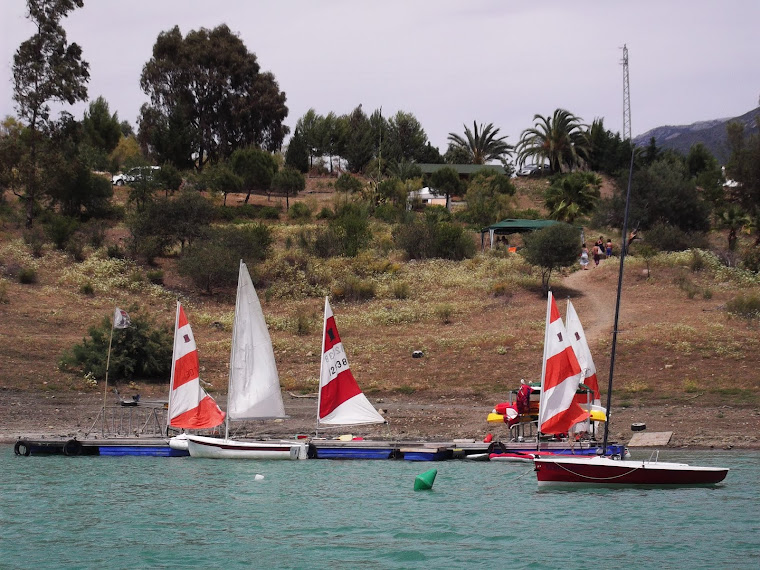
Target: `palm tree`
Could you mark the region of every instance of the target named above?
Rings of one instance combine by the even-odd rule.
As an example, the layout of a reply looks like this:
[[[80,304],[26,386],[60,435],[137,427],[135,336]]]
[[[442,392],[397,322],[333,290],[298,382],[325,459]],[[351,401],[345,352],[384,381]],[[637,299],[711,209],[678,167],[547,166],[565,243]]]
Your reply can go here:
[[[525,130],[521,135],[521,139],[517,146],[518,156],[518,162],[521,166],[528,158],[532,158],[535,163],[542,164],[547,160],[552,172],[567,172],[584,165],[590,153],[591,146],[586,127],[581,123],[581,119],[564,109],[556,109],[552,117],[545,117],[538,114],[534,115],[535,126]]]
[[[741,207],[735,204],[731,204],[719,214],[718,223],[720,227],[724,228],[729,230],[728,237],[728,247],[730,251],[736,250],[736,245],[738,238],[737,233],[744,227],[751,224],[752,220]]]
[[[551,211],[551,219],[573,223],[577,217],[585,215],[592,212],[600,195],[601,177],[591,172],[578,172],[563,176],[552,184],[547,190],[545,196],[547,208]]]
[[[464,125],[465,133],[465,138],[451,132],[448,137],[451,154],[468,157],[468,163],[475,164],[483,164],[495,160],[502,160],[511,155],[514,147],[505,142],[507,136],[497,137],[500,129],[495,128],[491,122],[484,127],[481,123],[480,130],[474,120],[472,131]]]

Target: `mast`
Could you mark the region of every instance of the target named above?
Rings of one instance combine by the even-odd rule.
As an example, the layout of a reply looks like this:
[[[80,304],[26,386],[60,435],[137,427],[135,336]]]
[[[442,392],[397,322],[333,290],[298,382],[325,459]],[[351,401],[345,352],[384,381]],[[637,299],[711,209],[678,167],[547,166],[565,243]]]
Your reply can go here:
[[[231,392],[233,386],[232,379],[234,358],[236,347],[236,329],[238,326],[239,305],[241,297],[240,291],[241,285],[241,276],[243,265],[243,260],[240,259],[238,283],[237,287],[235,311],[233,320],[232,343],[230,354],[227,401],[227,412],[225,415],[225,440],[229,439],[230,408]]]
[[[610,370],[608,380],[606,408],[607,420],[604,427],[603,446],[602,455],[606,455],[609,432],[611,400],[617,339],[621,295],[624,270],[624,262],[628,247],[628,222],[630,199],[635,152],[635,147],[630,136],[630,97],[628,87],[628,51],[625,45],[623,49],[624,57],[623,63],[624,69],[625,96],[627,103],[627,122],[625,119],[623,124],[628,126],[628,138],[631,142],[631,155],[623,222],[617,291],[610,363]]]
[[[176,363],[176,343],[179,321],[180,302],[177,299],[175,314],[175,325],[174,329],[172,363],[170,379],[169,393],[167,413],[166,424],[167,422],[167,435],[169,427],[171,427],[171,420],[173,393]]]
[[[324,346],[325,348],[325,337],[327,314],[327,304],[328,300],[325,296],[325,306],[323,316],[323,333],[320,350],[320,371],[318,389],[318,396],[315,435],[318,435],[320,417],[321,401],[323,370],[325,359]]]

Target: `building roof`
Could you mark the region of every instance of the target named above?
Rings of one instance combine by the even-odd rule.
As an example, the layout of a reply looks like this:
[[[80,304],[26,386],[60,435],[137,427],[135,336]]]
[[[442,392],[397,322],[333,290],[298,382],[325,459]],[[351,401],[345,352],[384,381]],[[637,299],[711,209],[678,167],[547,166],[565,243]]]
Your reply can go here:
[[[481,233],[492,231],[498,234],[506,234],[519,233],[541,229],[561,222],[554,220],[541,220],[519,219],[505,219],[482,229]]]

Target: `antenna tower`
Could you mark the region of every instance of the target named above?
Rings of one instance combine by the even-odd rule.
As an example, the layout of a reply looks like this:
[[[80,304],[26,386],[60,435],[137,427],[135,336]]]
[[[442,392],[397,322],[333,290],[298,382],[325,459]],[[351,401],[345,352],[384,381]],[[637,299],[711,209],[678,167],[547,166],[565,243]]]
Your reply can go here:
[[[624,43],[623,50],[623,60],[622,58],[624,86],[623,87],[623,95],[624,99],[623,104],[623,140],[632,140],[631,125],[631,112],[630,95],[629,76],[628,53],[627,47]]]

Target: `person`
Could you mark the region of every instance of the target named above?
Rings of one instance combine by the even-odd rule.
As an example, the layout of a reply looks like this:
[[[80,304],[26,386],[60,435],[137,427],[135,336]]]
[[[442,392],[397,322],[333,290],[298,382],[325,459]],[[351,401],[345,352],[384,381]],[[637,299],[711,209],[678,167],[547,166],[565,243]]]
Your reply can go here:
[[[612,255],[612,244],[611,239],[608,239],[606,243],[606,248],[605,253],[607,258],[611,257]]]
[[[582,267],[582,269],[587,270],[588,268],[589,259],[589,255],[587,247],[585,243],[582,244],[582,249],[580,259],[580,263]]]
[[[600,236],[598,240],[596,241],[595,246],[598,247],[600,254],[604,251],[604,241],[603,236]]]
[[[595,265],[596,268],[599,264],[601,252],[601,247],[597,244],[595,244],[592,250],[593,257]]]

